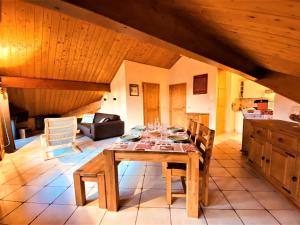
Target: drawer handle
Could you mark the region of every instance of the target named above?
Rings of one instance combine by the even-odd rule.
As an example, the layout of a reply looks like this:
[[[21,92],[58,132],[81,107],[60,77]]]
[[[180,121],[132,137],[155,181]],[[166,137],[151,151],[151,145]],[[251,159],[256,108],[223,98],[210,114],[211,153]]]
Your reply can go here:
[[[266,163],[270,163],[270,159],[266,159]]]
[[[295,158],[295,156],[290,153],[286,152],[285,153],[285,154],[293,158]]]
[[[265,156],[261,156],[263,157],[260,159],[265,160]]]
[[[278,138],[278,142],[283,143],[284,139],[283,141],[283,138]]]
[[[259,134],[262,132],[259,130],[258,129],[256,133]]]
[[[290,194],[292,192],[286,188],[282,186],[282,189],[286,191],[286,192]]]
[[[298,180],[296,176],[292,176],[291,179],[294,183],[295,182]]]

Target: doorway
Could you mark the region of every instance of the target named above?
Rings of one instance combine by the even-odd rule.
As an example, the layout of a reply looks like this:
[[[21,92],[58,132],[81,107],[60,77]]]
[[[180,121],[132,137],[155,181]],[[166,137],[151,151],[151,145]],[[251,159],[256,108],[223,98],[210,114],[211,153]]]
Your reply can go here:
[[[183,84],[177,84],[171,85],[169,86],[170,110],[170,125],[175,126],[185,127],[186,119],[186,83],[181,83]]]
[[[154,123],[156,118],[157,119],[160,121],[160,85],[155,83],[144,83],[142,84],[143,88],[143,100],[144,120],[144,125],[146,125],[149,123]]]

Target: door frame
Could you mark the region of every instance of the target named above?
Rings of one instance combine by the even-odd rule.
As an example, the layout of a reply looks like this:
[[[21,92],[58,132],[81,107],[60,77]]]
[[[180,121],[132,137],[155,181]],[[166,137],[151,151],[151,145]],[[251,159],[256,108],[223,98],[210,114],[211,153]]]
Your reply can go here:
[[[160,97],[160,84],[158,83],[146,82],[142,82],[142,86],[143,100],[143,115],[144,125],[146,125],[145,122],[145,106],[144,102],[145,104],[144,97],[144,84],[151,84],[158,85],[159,89],[158,102],[159,121],[161,122],[161,108],[160,104],[161,106]]]
[[[185,82],[181,83],[171,84],[169,84],[169,122],[170,126],[172,123],[172,109],[171,111],[172,107],[171,94],[171,86],[180,85],[185,85],[185,115],[187,112],[186,108],[187,98],[187,83]]]

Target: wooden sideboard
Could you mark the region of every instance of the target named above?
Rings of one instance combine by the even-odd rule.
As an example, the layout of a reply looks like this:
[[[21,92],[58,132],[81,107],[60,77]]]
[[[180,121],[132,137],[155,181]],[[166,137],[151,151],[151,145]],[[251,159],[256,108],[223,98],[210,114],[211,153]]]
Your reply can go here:
[[[209,114],[207,113],[186,113],[186,118],[188,122],[189,119],[193,119],[193,120],[201,123],[208,127],[209,127]]]
[[[279,190],[296,204],[300,207],[300,128],[294,127],[298,124],[279,120],[244,120],[244,128],[242,150],[248,153],[248,159],[255,169],[258,171]]]

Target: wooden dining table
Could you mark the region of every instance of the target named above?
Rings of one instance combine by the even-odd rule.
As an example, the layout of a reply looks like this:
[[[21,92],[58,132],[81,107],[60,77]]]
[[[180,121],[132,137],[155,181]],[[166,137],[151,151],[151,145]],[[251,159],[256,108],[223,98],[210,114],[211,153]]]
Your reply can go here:
[[[129,161],[143,161],[150,162],[173,163],[184,163],[187,165],[186,174],[186,203],[187,215],[190,217],[199,217],[199,163],[200,153],[196,147],[191,143],[173,143],[169,141],[161,141],[158,136],[157,139],[148,140],[148,141],[143,138],[139,141],[135,142],[125,142],[115,143],[103,151],[105,159],[105,175],[106,191],[107,211],[117,211],[119,207],[118,164],[119,162],[124,160]]]

